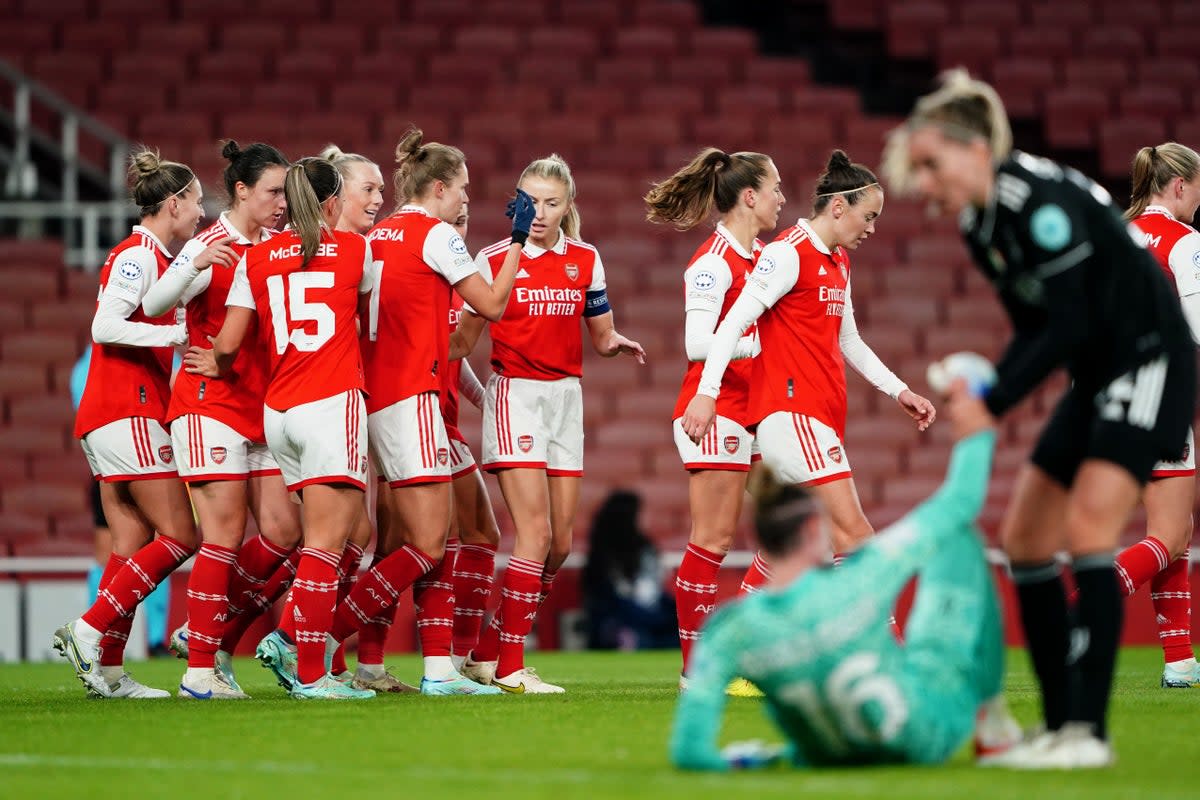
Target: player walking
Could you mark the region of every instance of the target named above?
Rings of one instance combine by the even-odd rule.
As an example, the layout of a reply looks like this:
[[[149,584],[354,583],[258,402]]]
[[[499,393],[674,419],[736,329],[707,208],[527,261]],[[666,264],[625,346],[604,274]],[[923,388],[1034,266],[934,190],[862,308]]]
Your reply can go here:
[[[689,502],[692,522],[689,542],[676,576],[676,603],[684,677],[687,672],[691,650],[716,599],[718,571],[735,535],[751,463],[754,436],[747,431],[752,359],[759,351],[759,341],[753,328],[737,342],[717,406],[715,424],[700,443],[694,443],[682,430],[685,405],[694,396],[715,330],[743,288],[763,243],[757,237],[762,231],[774,229],[785,200],[778,171],[768,155],[745,152],[729,154],[709,147],[669,178],[653,187],[646,197],[648,220],[689,230],[707,220],[714,207],[721,215],[715,230],[695,252],[685,272],[685,346],[689,362],[674,413],[675,444],[689,476]],[[768,576],[762,554],[757,554],[742,583],[743,590],[755,591]]]

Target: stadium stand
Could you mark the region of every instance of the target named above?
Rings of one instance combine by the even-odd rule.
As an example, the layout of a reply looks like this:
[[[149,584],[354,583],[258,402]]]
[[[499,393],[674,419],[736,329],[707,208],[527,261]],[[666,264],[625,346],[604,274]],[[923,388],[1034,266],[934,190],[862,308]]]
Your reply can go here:
[[[867,114],[860,88],[818,83],[813,60],[761,51],[748,29],[705,26],[700,6],[683,0],[617,0],[609,2],[401,0],[372,4],[370,18],[358,18],[330,0],[177,0],[160,3],[25,0],[16,5],[23,24],[0,30],[0,56],[135,141],[144,141],[197,168],[210,199],[219,195],[217,136],[271,141],[291,156],[305,155],[329,140],[376,158],[387,170],[396,138],[410,121],[467,151],[472,187],[472,244],[477,248],[504,235],[500,210],[522,164],[554,148],[575,167],[585,235],[603,254],[621,327],[651,351],[646,368],[586,357],[588,471],[578,533],[608,487],[633,484],[649,496],[647,525],[664,546],[678,548],[687,538],[687,485],[671,443],[669,420],[684,365],[679,281],[684,263],[702,237],[655,229],[642,221],[641,193],[703,145],[763,150],[776,157],[789,199],[783,223],[807,212],[811,182],[831,147],[844,146],[856,160],[876,164],[885,134],[897,118]],[[964,63],[996,84],[1015,117],[1032,122],[1033,144],[1101,168],[1110,185],[1123,179],[1135,147],[1172,136],[1200,138],[1200,110],[1194,96],[1200,13],[1190,0],[1138,3],[1025,0],[1002,4],[976,0],[865,0],[853,3],[800,2],[824,21],[814,38],[876,42],[887,50],[884,65],[906,66],[929,78],[937,69]],[[64,269],[61,246],[51,241],[0,241],[7,294],[0,301],[0,553],[85,552],[86,475],[65,400],[69,367],[87,341],[95,277]],[[890,199],[876,237],[854,255],[855,303],[864,337],[917,391],[924,391],[924,364],[951,349],[974,348],[993,356],[1006,336],[1003,315],[945,222],[934,225],[912,204]],[[944,466],[945,436],[916,434],[899,409],[851,375],[848,445],[869,518],[884,525],[927,491]],[[1042,389],[1005,430],[1022,453],[1061,382]],[[985,521],[993,526],[1006,491],[1002,469]],[[1174,22],[1168,26],[1146,25],[1150,5]]]

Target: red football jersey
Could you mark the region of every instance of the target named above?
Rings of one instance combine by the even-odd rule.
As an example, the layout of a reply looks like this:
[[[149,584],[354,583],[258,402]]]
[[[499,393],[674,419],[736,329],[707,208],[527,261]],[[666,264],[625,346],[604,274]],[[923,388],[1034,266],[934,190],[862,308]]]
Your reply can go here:
[[[788,411],[819,419],[843,437],[847,410],[844,362],[839,340],[849,274],[849,259],[841,247],[831,253],[802,220],[764,248],[746,282],[745,290],[768,307],[757,322],[762,353],[752,361],[750,420],[755,424],[776,411]]]
[[[1177,275],[1171,264],[1172,256],[1177,244],[1184,238],[1196,233],[1195,229],[1178,220],[1163,208],[1156,206],[1151,206],[1133,222],[1142,233],[1141,240],[1158,261],[1173,285],[1177,285]],[[1189,257],[1186,264],[1179,265],[1193,271],[1200,271],[1200,263],[1191,263],[1193,259]],[[1194,247],[1185,255],[1193,256]]]
[[[173,355],[171,347],[133,347],[93,343],[91,362],[85,387],[76,416],[74,434],[77,438],[119,419],[138,416],[164,421],[170,392],[169,383]],[[120,291],[138,304],[127,320],[132,322],[166,326],[175,325],[174,309],[154,318],[146,316],[139,303],[149,286],[170,266],[171,257],[162,244],[145,228],[135,226],[130,236],[112,249],[100,271],[98,301],[112,282],[112,291]]]
[[[718,312],[718,324],[725,316],[745,285],[747,272],[752,269],[755,256],[762,248],[762,242],[756,239],[751,253],[747,253],[721,224],[694,254],[685,275],[685,310],[704,309]],[[730,362],[725,372],[717,402],[716,413],[745,426],[751,421],[747,419],[752,367],[752,359],[739,359]],[[672,419],[682,417],[699,384],[705,362],[689,360]]]
[[[501,321],[490,324],[490,332],[493,343],[491,362],[494,372],[506,377],[545,380],[582,376],[582,344],[581,325],[588,293],[605,289],[603,265],[595,247],[561,235],[553,249],[546,250],[527,242],[522,251],[513,288]],[[508,252],[511,240],[505,239],[481,251],[476,260],[481,272],[491,276],[498,272]]]
[[[167,416],[168,422],[186,414],[199,414],[218,420],[254,442],[265,442],[262,407],[268,381],[268,355],[265,343],[259,340],[257,320],[235,358],[231,372],[217,381],[181,370],[176,377]],[[209,337],[215,337],[224,323],[227,308],[226,303],[237,266],[212,265],[194,280],[184,297],[190,346],[211,347]],[[230,236],[236,239],[228,246],[242,256],[254,245],[228,223],[226,215],[222,214],[218,220],[186,244],[177,258],[195,256],[216,241]],[[263,229],[263,242],[276,233]]]
[[[448,361],[447,367],[441,373],[441,412],[449,438],[458,441],[466,441],[458,427],[459,411],[459,382],[462,366],[462,359]],[[452,293],[449,315],[449,332],[453,333],[457,326],[461,317],[463,301],[456,293]]]
[[[448,368],[449,332],[446,324],[451,306],[452,286],[477,271],[460,235],[449,225],[416,206],[406,206],[380,223],[368,235],[375,261],[367,341],[364,347],[369,414],[415,395],[441,389],[442,374]]]
[[[227,304],[255,309],[269,357],[269,381],[263,402],[278,412],[364,386],[363,369],[357,329],[358,297],[370,289],[371,250],[363,236],[354,233],[323,230],[317,253],[303,269],[300,236],[289,230],[250,248],[237,267]],[[245,340],[243,347],[254,347],[256,342]]]

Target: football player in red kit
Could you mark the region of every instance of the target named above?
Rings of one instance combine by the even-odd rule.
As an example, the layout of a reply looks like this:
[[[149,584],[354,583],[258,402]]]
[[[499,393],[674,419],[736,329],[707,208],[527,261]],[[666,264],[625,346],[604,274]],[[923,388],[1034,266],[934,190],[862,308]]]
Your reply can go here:
[[[683,411],[695,392],[717,326],[739,294],[763,244],[757,237],[762,231],[774,229],[785,200],[778,171],[768,155],[745,152],[729,154],[709,147],[668,179],[654,186],[646,198],[649,220],[688,230],[707,220],[714,208],[721,215],[715,230],[695,252],[684,274],[685,306],[685,346],[689,362],[676,406],[673,424],[675,443],[689,475],[689,500],[692,522],[691,535],[676,577],[676,603],[684,676],[687,670],[691,650],[716,599],[718,572],[735,534],[751,466],[754,437],[747,431],[751,360],[759,351],[757,332],[753,328],[738,341],[719,401],[714,426],[699,444],[692,441],[682,430]],[[753,591],[769,576],[762,553],[757,554],[742,583],[743,593]]]
[[[240,352],[230,375],[217,381],[182,370],[174,383],[168,414],[180,475],[188,485],[203,540],[188,581],[188,625],[171,636],[176,651],[186,650],[188,668],[179,688],[180,697],[200,699],[245,699],[232,672],[231,651],[222,646],[229,618],[236,616],[300,541],[300,522],[297,507],[290,502],[278,467],[264,440],[262,405],[267,383],[267,354],[263,349],[251,346]],[[226,301],[238,260],[253,245],[269,239],[285,216],[284,177],[289,163],[275,147],[257,142],[243,149],[233,140],[223,144],[222,155],[229,161],[223,175],[230,206],[217,221],[184,245],[169,269],[142,301],[147,314],[162,314],[180,304],[185,308],[190,344],[205,347],[220,330],[226,315]],[[242,545],[248,509],[252,512],[261,534]],[[200,261],[200,257],[213,244],[226,250],[217,261]]]
[[[1200,685],[1200,675],[1191,642],[1190,544],[1193,527],[1192,513],[1195,497],[1195,459],[1193,434],[1190,430],[1182,460],[1156,463],[1143,495],[1149,536],[1117,555],[1116,566],[1119,588],[1128,596],[1149,580],[1165,663],[1160,685],[1167,689]],[[1131,205],[1125,215],[1140,229],[1142,239],[1179,293],[1193,339],[1200,343],[1200,234],[1190,224],[1200,203],[1200,156],[1189,147],[1173,142],[1140,149],[1133,162]]]
[[[870,237],[883,206],[883,192],[873,174],[866,167],[851,163],[844,152],[835,150],[817,184],[811,219],[802,219],[763,249],[744,289],[718,329],[695,394],[682,417],[683,432],[700,443],[712,424],[726,368],[743,332],[757,320],[763,354],[753,360],[750,420],[758,425],[757,433],[764,461],[781,481],[810,487],[829,510],[835,558],[852,550],[873,532],[859,501],[843,439],[846,416],[845,363],[849,364],[875,386],[895,400],[923,431],[935,420],[933,403],[913,392],[881,362],[859,335],[853,314],[848,253]]]
[[[363,369],[357,329],[359,305],[372,286],[372,250],[363,235],[333,229],[341,214],[343,181],[339,172],[324,158],[304,158],[288,169],[284,188],[292,222],[289,230],[250,249],[240,261],[229,296],[226,320],[210,352],[194,346],[185,359],[186,368],[211,378],[229,373],[241,346],[265,345],[270,357],[270,375],[263,408],[265,434],[289,490],[301,495],[304,545],[290,594],[294,610],[297,668],[290,694],[299,699],[367,699],[375,692],[357,689],[332,677],[325,667],[326,636],[332,623],[338,584],[338,569],[345,543],[364,511],[363,496],[367,470],[367,435]],[[246,338],[256,317],[263,336],[257,341]]]
[[[122,668],[124,647],[137,604],[196,549],[196,531],[185,487],[179,479],[170,437],[164,426],[170,392],[171,348],[187,342],[187,327],[177,323],[172,310],[155,317],[142,310],[142,299],[170,265],[169,242],[191,239],[203,214],[202,189],[192,170],[183,164],[162,160],[156,151],[143,150],[131,157],[132,198],[140,209],[140,224],[111,251],[101,271],[97,308],[92,327],[92,358],[86,387],[77,412],[75,430],[96,480],[101,481],[101,499],[113,536],[113,548],[95,604],[81,617],[56,630],[52,644],[71,664],[91,695],[125,698],[162,698],[170,694],[135,682]],[[204,262],[231,256],[222,242],[196,256]]]
[[[523,242],[515,287],[503,319],[491,325],[493,377],[488,382],[484,401],[483,468],[496,474],[516,529],[516,544],[505,572],[500,609],[463,666],[463,674],[511,693],[561,693],[563,688],[547,683],[524,665],[524,645],[542,598],[549,592],[556,572],[568,556],[583,471],[582,358],[581,319],[586,325],[595,351],[608,358],[624,352],[644,363],[644,349],[615,330],[606,290],[603,265],[595,247],[579,240],[579,215],[574,203],[575,185],[566,161],[554,155],[533,162],[523,172],[517,186],[531,197],[536,211],[527,242]],[[454,354],[469,353],[482,330],[481,312],[469,299]],[[499,276],[502,262],[518,242],[508,238],[482,250],[475,260],[481,271]]]

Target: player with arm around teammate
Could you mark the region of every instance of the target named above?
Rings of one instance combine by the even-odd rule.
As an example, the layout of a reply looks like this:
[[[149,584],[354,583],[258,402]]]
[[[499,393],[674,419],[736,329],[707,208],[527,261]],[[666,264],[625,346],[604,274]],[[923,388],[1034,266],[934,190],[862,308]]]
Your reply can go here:
[[[1184,688],[1200,684],[1200,672],[1191,643],[1190,543],[1193,530],[1192,511],[1195,499],[1195,438],[1190,430],[1182,460],[1156,463],[1143,495],[1148,536],[1117,555],[1118,587],[1129,596],[1148,580],[1165,662],[1160,684],[1163,688]],[[1200,202],[1200,155],[1182,144],[1171,142],[1140,149],[1133,162],[1131,206],[1124,215],[1140,229],[1142,240],[1177,290],[1194,341],[1200,342],[1200,235],[1191,224]]]
[[[388,527],[403,534],[405,542],[372,568],[339,606],[330,638],[339,642],[392,609],[404,588],[413,584],[424,663],[421,692],[429,695],[498,694],[496,690],[464,678],[452,663],[453,587],[445,580],[418,582],[442,563],[451,519],[451,473],[447,435],[439,406],[440,374],[450,358],[447,322],[454,290],[490,319],[498,319],[507,304],[514,277],[518,245],[491,285],[480,275],[460,235],[451,226],[467,204],[469,175],[464,154],[456,148],[435,142],[426,143],[420,130],[412,127],[397,144],[396,197],[404,204],[369,233],[376,265],[366,322],[365,358],[372,456],[392,495],[390,508],[395,516]],[[519,195],[513,208],[515,240],[526,234],[532,213],[527,199]]]
[[[681,693],[669,747],[673,764],[684,769],[723,770],[761,766],[784,760],[800,766],[943,762],[955,753],[976,727],[977,749],[1009,746],[1021,737],[1001,698],[1004,657],[1001,619],[993,582],[974,521],[984,503],[995,436],[992,420],[961,378],[952,385],[948,408],[957,439],[944,484],[932,497],[850,555],[836,572],[824,565],[828,517],[808,489],[775,482],[768,473],[757,487],[755,525],[760,544],[771,558],[773,576],[765,591],[727,604],[712,614],[694,655],[688,692]],[[725,685],[735,675],[745,675],[763,690],[770,718],[788,738],[784,747],[742,743],[718,749]],[[884,624],[905,584],[915,575],[920,578],[903,645],[897,643]]]
[[[676,603],[683,667],[680,686],[685,686],[690,654],[704,620],[715,604],[719,568],[734,538],[751,464],[754,436],[747,431],[752,361],[760,350],[756,331],[751,330],[739,340],[727,371],[714,425],[699,443],[693,442],[682,429],[683,414],[696,389],[718,325],[740,293],[763,243],[756,236],[775,227],[785,201],[777,168],[767,155],[747,152],[727,153],[709,147],[669,178],[655,185],[646,197],[649,220],[688,231],[708,218],[714,206],[721,216],[715,230],[695,252],[685,272],[685,347],[689,362],[674,413],[675,443],[689,477],[691,533],[676,579]],[[766,576],[762,554],[757,554],[742,583],[743,592],[756,590]]]
[[[756,432],[763,459],[781,481],[808,486],[830,511],[835,561],[858,546],[873,531],[861,507],[844,442],[846,414],[846,362],[891,398],[925,430],[935,420],[935,408],[886,367],[859,335],[853,312],[848,250],[854,250],[873,233],[885,199],[875,175],[864,166],[851,163],[845,153],[835,149],[816,185],[811,219],[801,219],[764,248],[744,288],[716,331],[695,394],[682,414],[682,431],[699,444],[712,426],[727,367],[745,330],[757,322],[763,352],[752,361],[750,421],[758,425]]]
[[[161,159],[157,151],[141,150],[131,157],[132,198],[140,210],[140,221],[126,239],[113,248],[100,272],[98,302],[92,326],[92,354],[87,383],[77,412],[75,430],[96,480],[101,482],[101,500],[114,542],[96,602],[79,618],[56,630],[52,641],[93,696],[139,699],[168,697],[169,693],[143,686],[123,670],[123,652],[137,604],[196,549],[196,531],[186,491],[178,475],[170,437],[165,427],[173,347],[187,342],[186,326],[177,323],[173,308],[153,317],[141,308],[143,298],[170,266],[169,243],[192,238],[203,213],[203,189],[190,167]]]
[[[256,345],[241,350],[229,375],[217,380],[180,370],[174,385],[168,415],[181,478],[188,484],[203,540],[189,578],[187,631],[171,635],[177,649],[185,642],[188,667],[179,687],[179,697],[199,699],[241,699],[246,697],[233,676],[231,648],[223,642],[229,619],[242,613],[250,594],[258,590],[300,541],[300,522],[297,507],[290,501],[278,467],[264,440],[262,405],[268,378],[267,352]],[[269,240],[285,216],[284,177],[289,163],[275,147],[257,142],[243,149],[233,140],[224,142],[221,153],[228,161],[223,177],[231,206],[213,224],[185,244],[167,272],[142,301],[145,312],[153,316],[179,305],[185,309],[191,345],[208,347],[225,320],[227,298],[237,262],[252,245]],[[243,544],[248,509],[253,513],[261,535]]]
[[[567,163],[556,154],[532,162],[522,173],[517,186],[531,198],[535,211],[527,242],[522,243],[515,289],[502,319],[491,325],[493,376],[487,384],[483,422],[483,469],[495,472],[516,529],[516,541],[504,577],[500,607],[462,671],[478,681],[493,683],[508,693],[561,693],[563,688],[546,682],[524,664],[524,640],[531,630],[541,600],[549,593],[556,572],[569,555],[583,469],[582,354],[581,320],[586,326],[595,351],[606,358],[625,353],[644,363],[644,348],[617,332],[608,299],[602,261],[596,248],[580,240],[574,181]],[[468,354],[482,331],[483,321],[469,296],[454,355]],[[517,241],[508,238],[482,250],[475,260],[482,272],[496,275]]]
[[[1196,400],[1195,349],[1177,294],[1100,187],[1075,170],[1012,149],[1012,134],[1003,105],[993,88],[956,69],[946,74],[939,89],[919,99],[907,122],[890,137],[885,162],[893,186],[914,189],[935,208],[958,215],[962,234],[976,265],[993,286],[1012,323],[1015,332],[997,366],[998,379],[984,399],[989,412],[998,417],[1013,407],[1054,370],[1064,366],[1072,380],[1020,472],[1000,535],[1009,556],[1031,660],[1039,681],[1046,731],[1009,754],[1010,763],[1028,768],[1099,768],[1115,760],[1105,726],[1123,612],[1114,564],[1116,544],[1157,461],[1181,459]],[[1056,554],[1069,551],[1079,597],[1070,615]]]
[[[289,230],[253,247],[241,258],[227,302],[229,309],[210,355],[193,346],[185,360],[187,368],[213,378],[230,370],[256,319],[272,356],[263,413],[266,438],[289,490],[300,495],[304,545],[291,591],[296,625],[297,673],[290,694],[297,699],[367,699],[375,692],[356,689],[328,674],[325,662],[326,638],[332,620],[338,583],[337,569],[344,545],[362,513],[367,467],[367,433],[362,362],[356,325],[359,305],[372,286],[371,247],[360,234],[333,230],[341,212],[342,177],[326,159],[305,157],[288,169],[284,187],[292,224]]]

